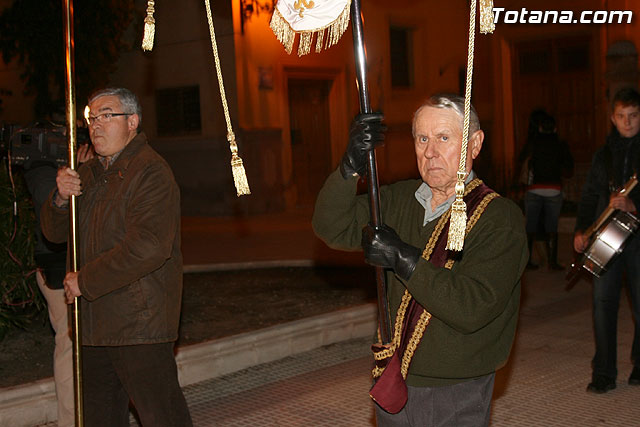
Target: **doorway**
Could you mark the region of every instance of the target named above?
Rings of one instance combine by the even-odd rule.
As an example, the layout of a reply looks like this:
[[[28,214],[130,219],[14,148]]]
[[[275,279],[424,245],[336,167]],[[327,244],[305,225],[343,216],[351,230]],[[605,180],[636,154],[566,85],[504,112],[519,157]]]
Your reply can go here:
[[[296,206],[301,207],[313,206],[317,195],[331,169],[331,150],[329,96],[333,80],[321,79],[311,79],[289,78],[288,83],[289,112],[293,186],[295,190]]]
[[[516,146],[516,156],[525,144],[529,122],[529,115],[535,108],[543,108],[553,115],[556,120],[558,133],[561,139],[566,140],[577,162],[588,162],[600,142],[595,137],[595,117],[594,62],[592,56],[592,37],[583,36],[519,42],[514,44],[514,73],[513,80],[514,96],[513,100],[514,110]]]

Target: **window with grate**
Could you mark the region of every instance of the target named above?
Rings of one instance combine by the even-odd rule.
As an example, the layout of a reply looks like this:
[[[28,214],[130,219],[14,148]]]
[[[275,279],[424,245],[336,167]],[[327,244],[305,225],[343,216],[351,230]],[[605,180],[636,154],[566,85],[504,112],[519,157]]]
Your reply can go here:
[[[200,101],[199,98],[199,85],[174,88],[168,88],[156,90],[156,97],[157,131],[158,136],[192,135],[201,133]]]
[[[393,88],[409,88],[413,86],[413,77],[412,32],[410,28],[391,26],[389,31],[390,51],[391,83]]]

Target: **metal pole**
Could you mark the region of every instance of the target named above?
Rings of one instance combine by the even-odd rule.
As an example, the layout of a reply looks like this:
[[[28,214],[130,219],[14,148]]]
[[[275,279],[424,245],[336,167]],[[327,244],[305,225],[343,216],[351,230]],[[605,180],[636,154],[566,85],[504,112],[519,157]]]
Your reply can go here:
[[[351,11],[352,28],[355,58],[356,80],[359,93],[360,113],[372,113],[369,99],[366,64],[366,55],[363,36],[363,29],[360,0],[352,0]],[[385,274],[383,267],[376,267],[377,294],[379,323],[381,339],[383,344],[389,343],[391,339],[391,334]],[[379,186],[377,174],[377,166],[375,154],[375,150],[370,150],[368,157],[367,170],[368,174],[367,179],[371,222],[374,227],[378,227],[382,225],[380,209]]]
[[[74,82],[74,59],[73,0],[63,0],[66,79],[65,95],[66,101],[66,128],[68,140],[69,167],[74,171],[77,165],[76,152],[76,106]],[[80,310],[79,298],[75,297],[72,310],[73,357],[74,379],[75,425],[79,427],[83,427],[82,370],[82,352]],[[72,272],[77,272],[77,212],[75,195],[70,198],[69,250],[70,266]]]

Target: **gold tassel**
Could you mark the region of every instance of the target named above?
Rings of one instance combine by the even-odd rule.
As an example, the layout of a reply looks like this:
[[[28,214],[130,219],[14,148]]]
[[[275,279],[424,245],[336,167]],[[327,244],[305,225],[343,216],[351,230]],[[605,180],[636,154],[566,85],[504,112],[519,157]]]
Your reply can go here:
[[[142,49],[145,51],[150,51],[153,49],[155,29],[155,20],[153,16],[155,11],[154,7],[155,3],[153,0],[148,0],[147,15],[144,21],[144,32],[142,44]]]
[[[216,72],[219,85],[220,93],[227,130],[227,138],[232,155],[231,160],[232,173],[234,178],[234,182],[238,196],[251,194],[249,188],[247,179],[242,160],[238,155],[238,148],[232,128],[231,119],[226,97],[218,52],[212,13],[209,0],[205,0],[205,4],[211,40]]]
[[[446,250],[461,251],[463,248],[466,229],[467,218],[466,205],[463,199],[464,191],[464,179],[467,174],[458,172],[458,179],[455,187],[456,197],[452,205],[452,206]]]
[[[492,33],[495,31],[495,27],[493,11],[493,0],[480,0],[480,33],[485,34]]]
[[[238,154],[238,149],[234,134],[231,133],[227,136],[232,154],[231,159],[232,175],[233,173],[234,182],[237,192],[237,196],[247,195],[251,194],[248,182],[242,160]]]

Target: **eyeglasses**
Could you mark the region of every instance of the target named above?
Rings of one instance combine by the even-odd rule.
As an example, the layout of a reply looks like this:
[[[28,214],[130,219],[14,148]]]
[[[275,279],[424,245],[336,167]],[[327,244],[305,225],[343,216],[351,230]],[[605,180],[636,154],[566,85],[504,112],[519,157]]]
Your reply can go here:
[[[87,117],[87,121],[90,126],[95,124],[98,123],[106,123],[110,122],[113,117],[122,116],[128,116],[134,114],[132,113],[104,113],[94,116],[89,116]]]

